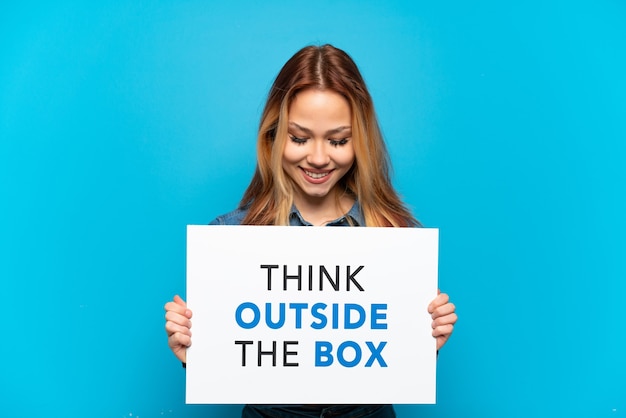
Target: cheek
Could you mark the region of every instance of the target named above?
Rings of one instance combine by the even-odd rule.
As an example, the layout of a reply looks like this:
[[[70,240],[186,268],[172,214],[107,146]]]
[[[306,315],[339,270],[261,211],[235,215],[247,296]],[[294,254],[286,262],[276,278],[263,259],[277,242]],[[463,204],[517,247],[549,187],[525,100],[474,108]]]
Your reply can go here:
[[[301,152],[297,148],[292,145],[294,144],[287,143],[284,149],[282,159],[283,165],[288,164],[292,164],[297,162],[301,160]]]
[[[350,167],[354,163],[355,159],[355,154],[353,148],[349,148],[351,149],[342,150],[341,154],[337,154],[335,160],[337,164]]]

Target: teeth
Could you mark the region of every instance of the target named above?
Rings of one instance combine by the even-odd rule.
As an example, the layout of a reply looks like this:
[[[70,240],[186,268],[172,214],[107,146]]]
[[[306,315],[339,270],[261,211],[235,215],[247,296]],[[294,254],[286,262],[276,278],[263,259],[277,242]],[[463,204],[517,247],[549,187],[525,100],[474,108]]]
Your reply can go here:
[[[305,170],[306,175],[315,179],[319,179],[324,177],[328,175],[329,174],[328,172],[324,173],[315,173],[308,171]]]

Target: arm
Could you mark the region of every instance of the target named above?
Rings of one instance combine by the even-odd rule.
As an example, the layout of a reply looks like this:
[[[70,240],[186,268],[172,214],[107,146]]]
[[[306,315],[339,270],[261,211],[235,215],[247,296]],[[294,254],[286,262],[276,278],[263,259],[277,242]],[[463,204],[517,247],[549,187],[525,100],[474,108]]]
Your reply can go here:
[[[433,330],[432,335],[437,339],[437,350],[441,349],[447,341],[452,333],[456,322],[458,318],[455,312],[455,306],[449,300],[449,296],[444,293],[439,293],[437,297],[432,301],[428,307],[428,312],[430,313],[433,320],[432,325]]]
[[[168,344],[170,348],[176,356],[181,362],[186,363],[186,350],[191,344],[191,322],[192,312],[187,308],[186,303],[180,296],[176,295],[173,300],[165,304],[165,308],[166,312],[165,317],[166,321],[165,328],[168,338]]]

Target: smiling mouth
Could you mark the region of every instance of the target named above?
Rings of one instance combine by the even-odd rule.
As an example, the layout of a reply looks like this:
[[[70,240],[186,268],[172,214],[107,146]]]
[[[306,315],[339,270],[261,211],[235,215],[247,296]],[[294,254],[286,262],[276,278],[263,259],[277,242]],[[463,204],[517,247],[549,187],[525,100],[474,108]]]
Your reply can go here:
[[[319,173],[313,172],[303,169],[304,173],[308,176],[314,179],[321,179],[329,175],[330,173],[330,171],[327,172],[323,172]]]

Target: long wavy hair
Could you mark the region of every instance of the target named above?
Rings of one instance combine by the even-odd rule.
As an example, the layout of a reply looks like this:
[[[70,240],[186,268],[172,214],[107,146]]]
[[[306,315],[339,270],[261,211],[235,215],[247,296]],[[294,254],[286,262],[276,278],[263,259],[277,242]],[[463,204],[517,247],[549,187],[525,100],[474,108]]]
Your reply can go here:
[[[252,179],[240,202],[240,207],[248,207],[248,212],[242,223],[249,225],[288,225],[295,184],[284,172],[282,166],[283,151],[288,137],[288,109],[298,92],[308,89],[330,90],[344,96],[352,109],[352,138],[355,154],[355,162],[337,185],[342,192],[358,200],[362,209],[366,226],[399,227],[420,225],[402,202],[391,183],[389,156],[376,117],[372,100],[364,81],[354,61],[343,51],[330,45],[304,47],[289,59],[278,74],[269,92],[260,123],[257,141],[257,166]]]

